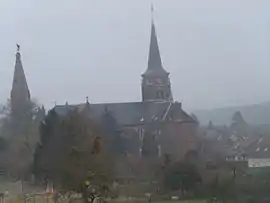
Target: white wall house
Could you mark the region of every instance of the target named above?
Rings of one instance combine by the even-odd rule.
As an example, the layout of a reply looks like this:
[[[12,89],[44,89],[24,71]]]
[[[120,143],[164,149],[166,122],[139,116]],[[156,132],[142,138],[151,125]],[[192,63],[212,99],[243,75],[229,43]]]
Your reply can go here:
[[[248,167],[252,168],[259,167],[270,167],[270,158],[248,158]]]

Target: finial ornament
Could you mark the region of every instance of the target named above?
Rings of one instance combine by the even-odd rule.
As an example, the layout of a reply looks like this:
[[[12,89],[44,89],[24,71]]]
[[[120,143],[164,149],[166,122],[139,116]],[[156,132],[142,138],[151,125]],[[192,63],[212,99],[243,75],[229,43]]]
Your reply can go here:
[[[17,52],[21,51],[20,50],[20,45],[18,44],[16,44],[17,48]]]
[[[154,14],[154,7],[152,2],[151,5],[151,14],[152,20],[153,22]]]

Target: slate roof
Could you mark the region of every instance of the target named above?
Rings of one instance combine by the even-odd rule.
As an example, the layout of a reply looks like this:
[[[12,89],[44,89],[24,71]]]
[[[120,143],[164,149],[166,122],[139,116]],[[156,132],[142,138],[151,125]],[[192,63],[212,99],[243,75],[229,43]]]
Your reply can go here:
[[[223,152],[223,154],[228,155],[245,155],[250,159],[266,159],[264,158],[270,159],[270,135],[258,135],[256,134],[242,137],[234,134],[232,133],[229,137],[225,131],[211,130],[208,129],[206,134],[203,135],[203,139],[207,141],[212,141],[209,145],[217,151]]]
[[[18,51],[16,54],[16,59],[14,71],[12,87],[11,94],[11,104],[13,108],[13,102],[15,102],[18,100],[22,100],[19,102],[30,102],[30,92],[28,87],[26,78],[22,64],[21,57],[21,55]]]
[[[253,142],[249,144],[249,145],[244,148],[245,153],[246,153],[248,158],[270,158],[270,136],[268,135],[264,135],[266,136],[259,136],[254,139],[253,138]]]
[[[168,75],[169,73],[163,69],[162,63],[159,49],[157,37],[154,23],[152,20],[151,33],[150,46],[148,60],[148,67],[146,71],[143,75]]]
[[[193,118],[188,115],[187,113],[182,110],[180,103],[162,102],[131,102],[129,103],[108,103],[90,104],[90,110],[89,112],[91,117],[96,120],[100,120],[106,109],[111,112],[116,119],[119,124],[124,126],[133,125],[137,125],[148,122],[153,121],[157,121],[172,120],[180,122],[195,122]],[[61,116],[65,116],[69,110],[78,109],[79,113],[83,111],[86,105],[87,104],[81,104],[77,105],[58,105],[54,107],[57,114]]]

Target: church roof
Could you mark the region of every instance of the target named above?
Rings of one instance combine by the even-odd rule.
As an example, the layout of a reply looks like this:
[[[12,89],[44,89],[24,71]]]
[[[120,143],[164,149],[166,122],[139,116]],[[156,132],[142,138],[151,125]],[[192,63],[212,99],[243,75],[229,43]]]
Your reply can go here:
[[[23,68],[21,59],[21,55],[19,51],[16,54],[16,59],[14,72],[12,88],[11,97],[12,95],[12,94],[16,92],[22,94],[23,94],[27,97],[26,98],[30,100],[30,92],[28,87],[26,77]]]
[[[11,92],[11,110],[13,114],[18,114],[22,113],[25,108],[29,105],[31,101],[29,88],[28,87],[26,77],[23,68],[21,58],[20,50],[20,46],[18,45],[17,44],[17,49],[15,66],[14,71],[13,82]]]
[[[129,103],[109,103],[91,104],[90,106],[91,110],[89,111],[92,118],[96,120],[100,120],[106,109],[111,112],[119,124],[125,126],[133,125],[137,125],[148,122],[155,121],[172,120],[180,122],[195,122],[190,116],[181,109],[181,103],[161,102],[131,102]],[[81,113],[84,109],[86,104],[80,104],[78,105],[68,105],[70,106],[62,105],[58,105],[54,107],[55,110],[58,115],[63,116],[67,115],[68,111],[76,109]]]
[[[163,69],[160,53],[158,43],[155,26],[155,25],[152,19],[151,31],[150,46],[149,50],[148,63],[148,67],[146,71],[143,75],[164,75],[168,75],[169,73]]]

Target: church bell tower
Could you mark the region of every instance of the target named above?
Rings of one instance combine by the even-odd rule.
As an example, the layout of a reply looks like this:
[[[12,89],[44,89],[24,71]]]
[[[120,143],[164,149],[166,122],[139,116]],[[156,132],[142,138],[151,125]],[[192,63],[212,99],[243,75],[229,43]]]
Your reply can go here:
[[[149,49],[148,64],[147,70],[142,74],[142,82],[141,86],[142,90],[142,100],[143,102],[148,101],[173,101],[173,100],[170,81],[169,77],[169,73],[163,68],[159,49],[154,21],[152,16],[151,30],[150,47]],[[152,14],[153,12],[153,7],[152,9]]]

